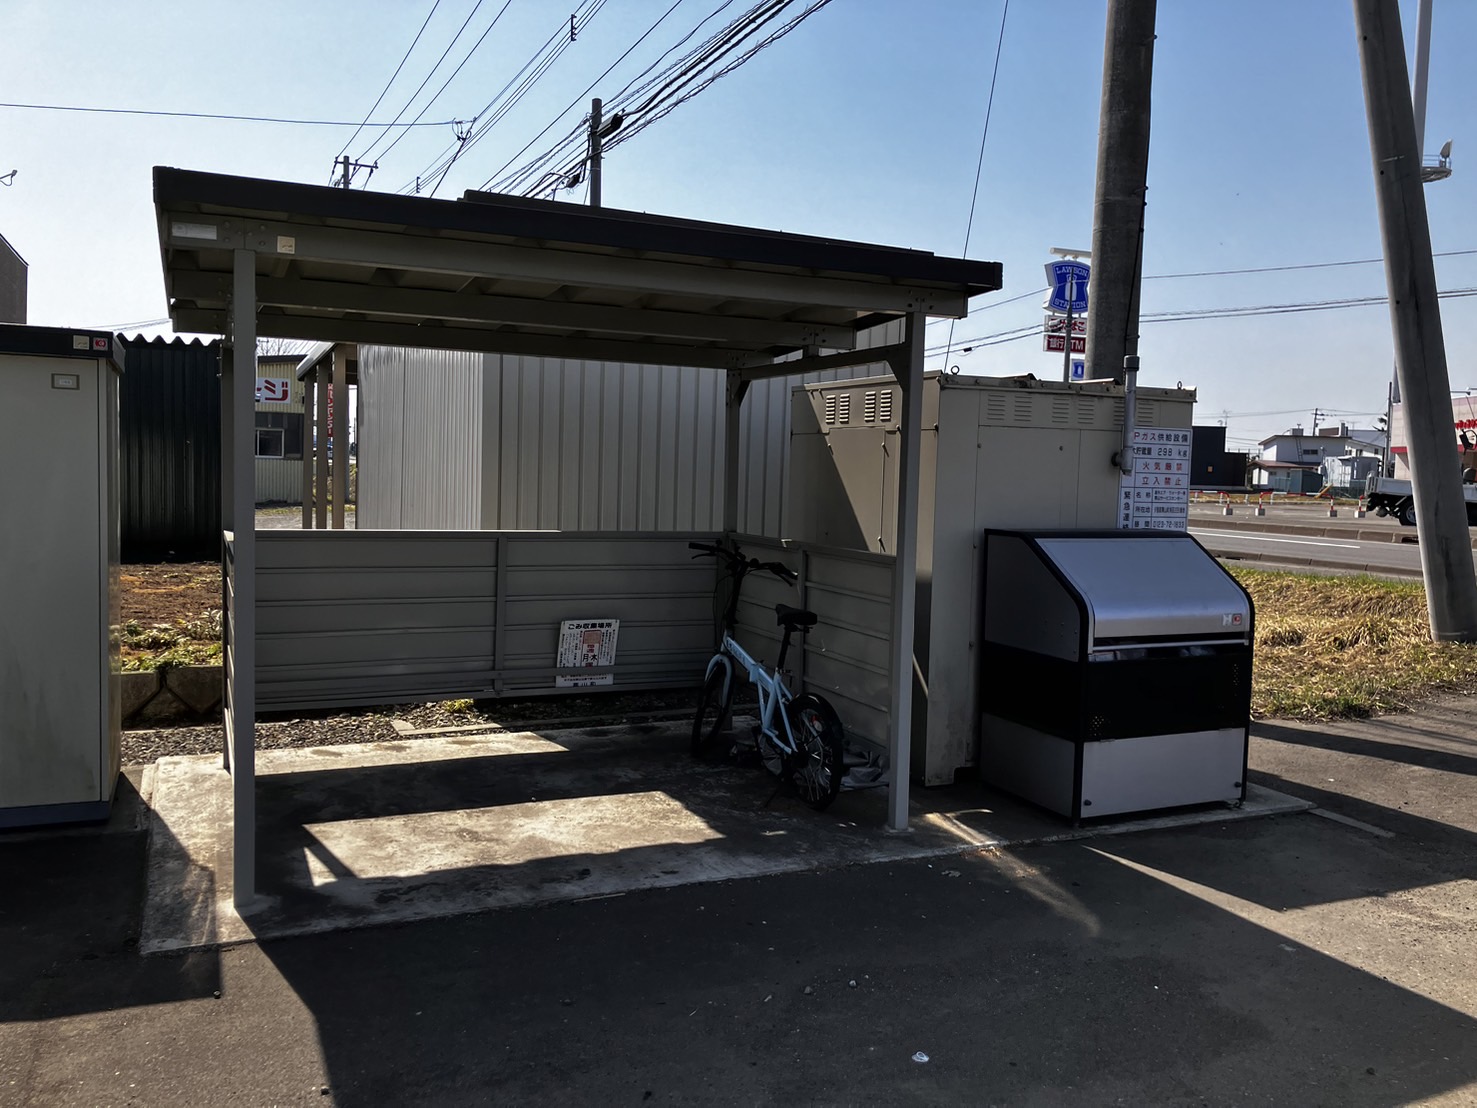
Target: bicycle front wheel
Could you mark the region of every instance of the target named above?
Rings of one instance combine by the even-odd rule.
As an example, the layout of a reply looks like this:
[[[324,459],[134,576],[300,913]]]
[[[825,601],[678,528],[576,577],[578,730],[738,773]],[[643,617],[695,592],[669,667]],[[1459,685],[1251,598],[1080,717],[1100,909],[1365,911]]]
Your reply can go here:
[[[691,740],[692,753],[695,758],[706,759],[714,757],[724,745],[724,726],[730,711],[732,691],[726,668],[719,664],[709,675],[704,685],[692,729]]]
[[[839,793],[845,771],[843,730],[835,711],[823,698],[808,694],[797,698],[788,705],[787,711],[797,750],[796,754],[787,759],[786,776],[806,804],[816,810],[823,810],[831,804]]]

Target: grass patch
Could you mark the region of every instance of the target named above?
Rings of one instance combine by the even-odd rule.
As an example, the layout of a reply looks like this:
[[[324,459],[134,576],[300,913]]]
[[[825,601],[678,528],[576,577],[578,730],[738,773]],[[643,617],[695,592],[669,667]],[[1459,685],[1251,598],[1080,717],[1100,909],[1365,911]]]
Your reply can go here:
[[[1319,577],[1236,567],[1231,571],[1252,595],[1257,610],[1252,707],[1253,716],[1310,720],[1365,716],[1404,709],[1437,693],[1477,690],[1477,645],[1431,642],[1424,589],[1419,583],[1397,583],[1366,577]]]

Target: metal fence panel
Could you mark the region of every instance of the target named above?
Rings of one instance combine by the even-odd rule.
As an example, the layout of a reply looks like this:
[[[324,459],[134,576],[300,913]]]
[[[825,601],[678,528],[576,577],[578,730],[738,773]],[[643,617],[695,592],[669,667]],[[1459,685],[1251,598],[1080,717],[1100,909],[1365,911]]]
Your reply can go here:
[[[257,703],[260,711],[406,702],[461,696],[484,697],[554,690],[559,627],[563,619],[620,619],[612,689],[696,686],[711,648],[712,566],[692,560],[686,544],[692,539],[712,540],[712,533],[632,534],[459,531],[258,531]]]

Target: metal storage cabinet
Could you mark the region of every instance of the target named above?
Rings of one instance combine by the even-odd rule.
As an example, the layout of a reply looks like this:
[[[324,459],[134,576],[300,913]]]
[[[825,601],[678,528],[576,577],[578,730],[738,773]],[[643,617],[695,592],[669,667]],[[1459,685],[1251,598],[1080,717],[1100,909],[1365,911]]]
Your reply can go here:
[[[1074,820],[1217,801],[1244,800],[1251,688],[1253,608],[1248,593],[1190,536],[1180,532],[1108,531],[1104,532],[985,532],[984,599],[980,681],[981,723],[980,765],[982,778]]]
[[[105,818],[109,810],[119,770],[121,727],[118,633],[118,382],[123,357],[111,334],[7,325],[0,327],[0,401],[12,417],[0,442],[0,502],[8,517],[0,532],[0,828]]]
[[[981,534],[987,528],[1108,528],[1117,518],[1120,472],[1110,461],[1122,444],[1123,388],[1106,381],[1072,384],[1022,379],[926,374],[921,407],[920,496],[912,774],[927,785],[952,782],[958,769],[977,764],[978,720],[977,693]],[[793,390],[790,489],[785,535],[794,539],[890,554],[895,552],[897,467],[902,394],[893,377],[809,385]],[[1139,426],[1190,429],[1195,392],[1187,389],[1139,388],[1136,419]]]

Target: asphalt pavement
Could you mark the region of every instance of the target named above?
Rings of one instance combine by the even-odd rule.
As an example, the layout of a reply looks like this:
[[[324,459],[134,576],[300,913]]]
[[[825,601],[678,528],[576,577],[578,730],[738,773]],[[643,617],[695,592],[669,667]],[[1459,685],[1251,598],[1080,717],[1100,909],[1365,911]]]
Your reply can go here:
[[[1251,781],[1316,803],[1313,812],[909,861],[846,865],[170,955],[138,954],[145,853],[141,822],[122,812],[110,833],[0,837],[0,1105],[817,1103],[1471,1105],[1477,1100],[1477,814],[1470,795],[1477,764],[1470,698],[1405,715],[1338,726],[1256,725]]]
[[[1265,516],[1256,516],[1249,505],[1235,505],[1231,517],[1212,505],[1191,505],[1189,530],[1210,552],[1229,561],[1246,561],[1293,568],[1311,568],[1344,573],[1366,573],[1394,578],[1417,579],[1422,575],[1418,537],[1414,528],[1401,527],[1393,518],[1367,514],[1364,519],[1355,518],[1351,508],[1341,507],[1337,518],[1328,517],[1326,504],[1270,507]]]

